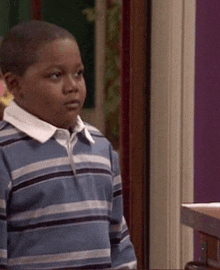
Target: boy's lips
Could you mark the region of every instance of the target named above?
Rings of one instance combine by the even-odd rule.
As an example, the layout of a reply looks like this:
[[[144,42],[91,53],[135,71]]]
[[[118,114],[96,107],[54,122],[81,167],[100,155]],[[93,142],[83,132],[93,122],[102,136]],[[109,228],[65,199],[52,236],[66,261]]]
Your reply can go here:
[[[65,101],[64,106],[67,107],[69,109],[75,109],[79,108],[81,104],[80,100],[71,100],[66,102]]]

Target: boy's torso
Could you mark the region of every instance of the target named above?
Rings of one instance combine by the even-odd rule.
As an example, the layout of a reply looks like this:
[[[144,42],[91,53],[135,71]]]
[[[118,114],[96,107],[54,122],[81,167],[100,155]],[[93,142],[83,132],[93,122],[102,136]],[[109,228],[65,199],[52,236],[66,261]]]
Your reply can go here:
[[[61,267],[71,265],[77,266],[85,265],[85,261],[102,266],[109,267],[110,261],[109,224],[112,205],[112,177],[110,157],[110,146],[106,139],[97,131],[92,132],[95,144],[89,143],[82,134],[77,134],[77,140],[73,148],[73,153],[72,157],[77,171],[73,172],[66,148],[62,146],[53,138],[42,144],[32,139],[9,124],[3,121],[0,133],[0,140],[1,154],[4,161],[5,175],[10,176],[8,199],[8,227],[9,263],[13,269],[24,269],[24,265],[31,268],[54,267],[58,263]],[[13,264],[22,268],[13,268]]]

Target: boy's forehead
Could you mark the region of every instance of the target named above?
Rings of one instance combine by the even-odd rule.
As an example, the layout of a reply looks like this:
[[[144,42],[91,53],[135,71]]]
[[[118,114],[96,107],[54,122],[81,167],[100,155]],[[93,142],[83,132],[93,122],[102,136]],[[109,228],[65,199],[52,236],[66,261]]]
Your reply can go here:
[[[75,61],[74,60],[80,63],[82,62],[81,59],[81,54],[78,45],[75,41],[69,39],[65,40],[56,40],[45,44],[40,47],[37,53],[38,59],[38,61],[44,61],[45,59],[56,62],[57,61],[59,62],[61,59],[66,58],[70,60]]]
[[[69,40],[56,40],[51,42],[50,42],[43,45],[37,51],[37,55],[36,62],[31,65],[28,69],[28,73],[33,72],[35,72],[35,67],[37,67],[39,71],[43,71],[49,70],[53,68],[64,69],[70,68],[71,69],[84,68],[83,62],[82,60],[80,51],[78,45],[75,41]]]
[[[52,50],[56,50],[58,52],[62,52],[60,53],[67,51],[65,50],[73,49],[77,51],[78,52],[80,51],[78,46],[77,42],[71,39],[58,39],[44,43],[39,47],[38,51],[41,52],[47,50],[48,50],[49,53]]]

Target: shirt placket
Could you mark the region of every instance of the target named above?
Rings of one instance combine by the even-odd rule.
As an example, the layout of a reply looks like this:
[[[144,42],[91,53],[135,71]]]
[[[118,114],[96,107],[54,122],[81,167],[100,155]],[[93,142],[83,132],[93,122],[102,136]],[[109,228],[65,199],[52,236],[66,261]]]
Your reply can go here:
[[[76,136],[76,132],[75,132],[70,136],[69,132],[67,131],[62,130],[58,130],[57,132],[57,136],[55,136],[56,139],[59,144],[63,146],[67,150],[68,158],[69,161],[72,169],[73,173],[76,174],[76,166],[74,160],[73,153],[73,149],[77,139]]]
[[[73,148],[75,143],[74,142],[76,139],[77,138],[72,136],[68,139],[67,144],[67,150],[68,156],[72,170],[75,175],[76,173],[76,166],[74,161],[73,152]]]

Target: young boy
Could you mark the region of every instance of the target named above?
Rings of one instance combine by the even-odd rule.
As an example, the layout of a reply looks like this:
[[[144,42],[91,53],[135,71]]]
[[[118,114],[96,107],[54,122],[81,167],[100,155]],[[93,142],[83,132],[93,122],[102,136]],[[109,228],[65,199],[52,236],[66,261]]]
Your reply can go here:
[[[1,63],[1,69],[8,88],[15,98],[5,110],[4,119],[0,125],[0,265],[0,269],[136,269],[136,260],[133,247],[130,241],[126,223],[123,217],[121,183],[117,154],[113,150],[111,145],[98,130],[82,121],[79,116],[86,94],[86,88],[83,75],[84,69],[79,48],[75,39],[68,31],[55,25],[40,21],[31,21],[13,27],[3,41],[0,51]]]

